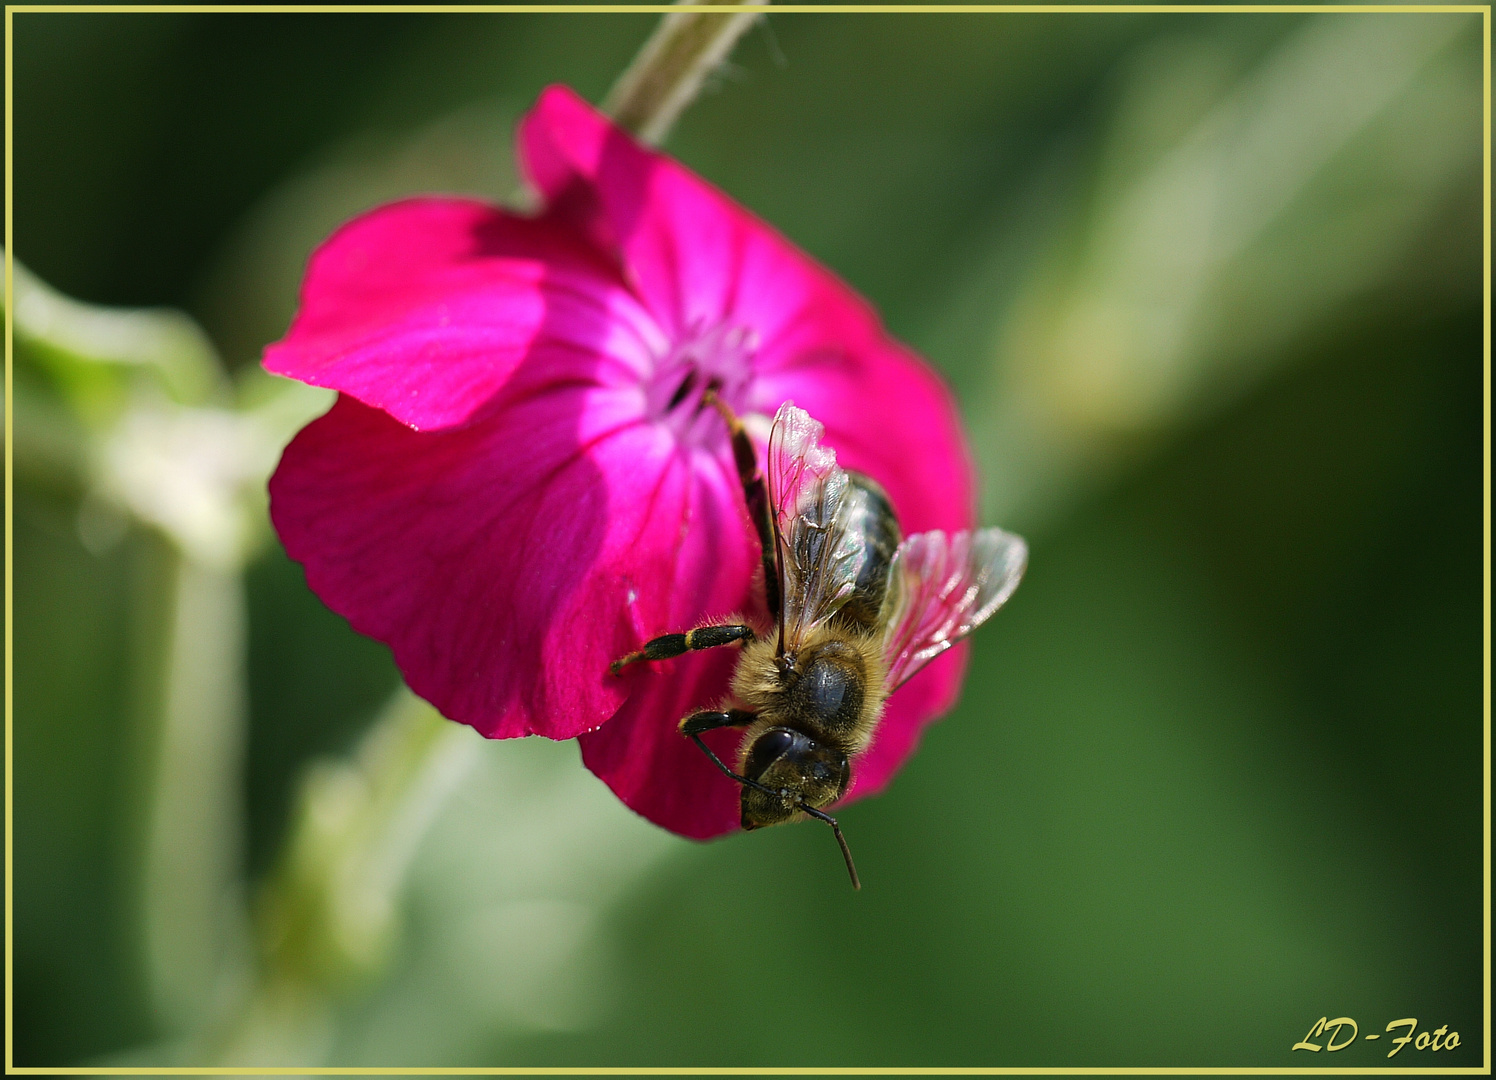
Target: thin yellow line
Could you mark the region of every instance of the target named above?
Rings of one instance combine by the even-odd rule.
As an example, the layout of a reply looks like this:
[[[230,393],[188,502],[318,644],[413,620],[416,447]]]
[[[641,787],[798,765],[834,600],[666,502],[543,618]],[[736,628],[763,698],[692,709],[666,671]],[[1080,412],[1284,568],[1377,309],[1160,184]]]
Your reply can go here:
[[[928,4],[775,4],[766,9],[763,5],[581,4],[417,5],[393,4],[374,5],[282,4],[241,5],[12,5],[6,10],[22,13],[516,13],[574,14],[579,13],[660,14],[687,11],[723,13],[949,14],[953,13],[1036,14],[1280,13],[1489,13],[1489,5],[1459,4],[1433,5],[1393,4],[1300,4],[1119,4],[1115,5],[1095,4]]]
[[[1488,6],[1482,17],[1483,41],[1483,362],[1483,491],[1484,503],[1483,526],[1483,682],[1484,716],[1483,743],[1484,756],[1483,837],[1483,929],[1484,1067],[1489,1072],[1492,1063],[1491,1036],[1491,640],[1491,336],[1492,329],[1491,150],[1491,12]]]
[[[13,580],[12,542],[13,538],[13,434],[14,430],[12,369],[14,324],[13,283],[13,249],[14,243],[12,194],[13,132],[12,53],[12,13],[7,7],[5,19],[5,256],[4,279],[6,323],[5,347],[4,462],[4,570],[5,612],[4,616],[5,728],[5,1062],[8,1071],[13,1065],[13,767],[14,759],[12,729],[13,684],[12,644]]]
[[[328,4],[277,4],[268,7],[237,4],[6,4],[6,176],[4,286],[7,318],[4,362],[4,712],[6,748],[4,858],[6,869],[6,999],[4,1060],[7,1071],[24,1076],[1359,1076],[1361,1068],[1305,1067],[1125,1068],[1003,1067],[981,1068],[564,1068],[149,1067],[14,1067],[13,1062],[13,744],[12,740],[13,448],[13,314],[12,71],[12,13],[350,13],[665,13],[699,9],[719,13],[764,11],[762,6],[700,6],[696,4],[368,4],[359,7]],[[1492,949],[1492,872],[1490,688],[1490,508],[1492,417],[1492,54],[1491,4],[832,4],[773,4],[772,13],[1066,13],[1480,13],[1483,26],[1484,70],[1484,393],[1484,634],[1484,813],[1484,1006],[1484,1066],[1456,1068],[1404,1068],[1394,1071],[1422,1076],[1480,1076],[1492,1071]]]
[[[1389,1068],[1385,1071],[1362,1068],[1103,1068],[1016,1067],[984,1068],[597,1068],[402,1068],[262,1067],[244,1068],[111,1068],[89,1067],[63,1068],[17,1068],[16,1076],[228,1076],[1363,1076],[1374,1071],[1419,1076],[1481,1076],[1488,1071],[1476,1065],[1457,1068]]]

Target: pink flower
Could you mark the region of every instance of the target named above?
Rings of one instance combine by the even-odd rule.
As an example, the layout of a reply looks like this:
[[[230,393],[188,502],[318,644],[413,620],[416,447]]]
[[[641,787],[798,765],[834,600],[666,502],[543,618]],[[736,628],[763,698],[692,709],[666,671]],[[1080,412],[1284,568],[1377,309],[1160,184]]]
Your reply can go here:
[[[678,833],[704,839],[739,827],[739,790],[675,729],[683,715],[724,699],[737,650],[720,648],[611,675],[608,664],[652,637],[739,612],[763,618],[757,547],[722,419],[700,401],[708,383],[762,435],[780,403],[790,399],[822,423],[841,464],[882,482],[906,532],[972,527],[973,475],[952,399],[935,373],[887,334],[866,302],[771,228],[672,159],[640,146],[564,87],[548,88],[520,126],[519,156],[545,207],[532,218],[461,198],[418,198],[381,207],[345,225],[312,256],[291,330],[264,354],[269,371],[340,391],[336,405],[294,438],[270,483],[272,518],[289,554],[304,565],[309,586],[357,629],[388,644],[410,687],[446,715],[496,739],[527,735],[580,739],[584,762],[636,811]],[[880,791],[912,751],[922,727],[954,703],[966,658],[958,645],[891,698],[873,746],[855,763],[851,799]],[[706,740],[730,760],[740,733],[721,729]]]

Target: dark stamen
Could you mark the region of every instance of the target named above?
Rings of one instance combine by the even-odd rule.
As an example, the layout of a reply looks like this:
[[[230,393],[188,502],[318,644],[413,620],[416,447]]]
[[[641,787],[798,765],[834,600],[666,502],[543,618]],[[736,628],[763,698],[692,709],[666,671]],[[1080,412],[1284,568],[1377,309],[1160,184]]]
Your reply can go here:
[[[715,402],[722,385],[721,379],[714,376],[708,380],[702,399],[698,402],[697,409],[698,414],[709,402]]]
[[[697,371],[691,370],[677,389],[668,403],[666,411],[673,411],[686,399],[697,379]]]

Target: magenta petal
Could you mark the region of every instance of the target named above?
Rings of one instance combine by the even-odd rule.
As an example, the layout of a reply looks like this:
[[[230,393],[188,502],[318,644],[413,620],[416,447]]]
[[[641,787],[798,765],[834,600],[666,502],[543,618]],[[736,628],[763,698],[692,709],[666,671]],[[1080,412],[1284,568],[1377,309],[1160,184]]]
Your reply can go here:
[[[520,363],[538,347],[587,352],[610,351],[626,366],[643,367],[656,331],[623,287],[615,271],[562,228],[517,217],[473,200],[412,199],[378,208],[343,227],[313,254],[302,289],[300,309],[285,339],[266,348],[266,369],[315,385],[331,387],[385,411],[410,427],[429,431],[462,423],[503,387]]]
[[[839,465],[876,478],[888,492],[905,535],[938,528],[951,532],[975,526],[975,479],[958,412],[948,389],[933,371],[897,343],[887,340],[855,350],[822,348],[758,376],[753,396],[763,402],[791,400],[825,426],[822,444],[835,449]]]
[[[536,733],[566,739],[596,727],[612,716],[629,692],[630,682],[609,675],[608,664],[647,637],[701,617],[712,604],[724,612],[741,605],[753,552],[742,536],[742,513],[718,492],[732,489],[702,479],[721,469],[702,470],[651,426],[629,420],[612,400],[619,392],[565,384],[541,393],[513,395],[464,428],[419,434],[346,396],[293,440],[271,482],[271,515],[289,554],[304,564],[311,588],[358,630],[388,643],[410,687],[449,716],[496,738]],[[689,540],[698,525],[722,536],[717,548],[721,576],[695,554]]]
[[[753,215],[672,159],[637,144],[565,86],[548,87],[522,125],[521,148],[528,168],[558,220],[577,226],[621,260],[622,270],[658,321],[678,336],[703,326],[734,325],[751,329],[759,342],[753,359],[754,377],[745,407],[771,417],[782,402],[790,399],[826,426],[826,439],[844,465],[872,474],[893,492],[906,531],[971,528],[975,519],[972,469],[954,402],[940,379],[923,361],[887,335],[873,310],[842,282]]]
[[[822,322],[851,319],[863,333],[876,324],[876,315],[860,298],[766,223],[671,158],[639,145],[565,86],[551,86],[522,123],[519,149],[528,173],[546,200],[550,217],[579,229],[618,260],[625,276],[660,325],[679,339],[721,324],[750,328],[768,350],[810,312]]]
[[[869,472],[891,489],[905,489],[897,504],[907,532],[974,525],[972,469],[950,392],[924,362],[886,335],[872,309],[845,285],[768,226],[672,159],[636,144],[566,87],[548,87],[522,125],[521,146],[528,167],[557,219],[579,227],[620,259],[623,272],[658,321],[678,336],[703,326],[732,325],[750,328],[758,341],[748,408],[770,416],[788,398],[827,426],[826,440],[845,465]]]
[[[666,829],[694,839],[707,839],[739,828],[738,785],[721,774],[690,740],[678,733],[678,722],[689,713],[713,706],[725,692],[737,657],[735,651],[684,657],[658,665],[658,671],[641,671],[636,677],[638,690],[611,721],[579,739],[584,763],[631,809]],[[703,736],[725,762],[735,763],[741,732],[721,729]]]
[[[737,790],[678,729],[678,722],[691,712],[716,706],[725,699],[738,650],[718,649],[632,669],[624,676],[630,687],[629,700],[608,723],[580,738],[584,763],[636,812],[677,833],[699,839],[738,828]],[[703,470],[700,494],[693,500],[692,531],[682,536],[670,615],[665,621],[642,628],[638,640],[736,616],[763,618],[761,591],[754,588],[753,573],[758,560],[757,543],[749,523],[736,476],[728,464]],[[729,760],[735,759],[738,731],[711,732],[706,740]]]

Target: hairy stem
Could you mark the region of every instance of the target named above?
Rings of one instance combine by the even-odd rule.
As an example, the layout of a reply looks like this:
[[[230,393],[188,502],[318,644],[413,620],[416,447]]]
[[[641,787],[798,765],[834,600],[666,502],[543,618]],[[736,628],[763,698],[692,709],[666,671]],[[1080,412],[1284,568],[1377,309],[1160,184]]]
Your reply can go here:
[[[603,109],[622,127],[653,146],[661,143],[684,108],[695,98],[707,76],[725,59],[736,42],[760,15],[755,12],[712,13],[697,11],[668,13],[627,70],[619,78],[603,103]],[[693,3],[736,5],[744,3],[767,6],[768,0],[689,0]]]

